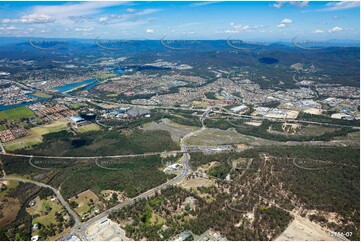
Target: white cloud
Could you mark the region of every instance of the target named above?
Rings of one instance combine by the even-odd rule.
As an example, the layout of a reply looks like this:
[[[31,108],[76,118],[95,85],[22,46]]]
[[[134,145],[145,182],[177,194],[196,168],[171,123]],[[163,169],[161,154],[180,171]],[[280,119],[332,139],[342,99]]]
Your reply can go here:
[[[154,29],[146,29],[146,33],[152,34],[156,31]]]
[[[191,7],[197,7],[206,6],[212,4],[219,3],[216,1],[202,1],[204,2],[199,2],[190,4]]]
[[[316,29],[318,30],[314,30],[313,33],[324,33],[324,31],[322,30]]]
[[[230,24],[232,28],[228,30],[223,31],[226,33],[238,33],[249,29],[251,27],[248,25],[236,24],[232,22]]]
[[[277,8],[281,8],[281,7],[288,2],[285,1],[279,1],[275,3],[274,2],[273,7]]]
[[[125,10],[130,13],[134,13],[138,11],[137,10],[132,8],[129,8]]]
[[[128,20],[133,19],[137,17],[150,14],[155,13],[162,10],[163,9],[144,9],[144,10],[129,14],[118,14],[120,15],[114,14],[106,16],[103,16],[98,19],[98,22],[104,24],[113,24]]]
[[[0,27],[0,30],[16,30],[16,28],[12,26],[8,26],[10,27]]]
[[[254,26],[240,24],[236,24],[233,22],[230,23],[231,28],[232,29],[230,29],[223,31],[216,31],[216,33],[232,33],[249,32],[254,32],[256,31],[261,32],[261,29],[263,29],[266,27],[263,25],[252,25]]]
[[[286,19],[288,18],[284,19],[280,22],[283,24],[291,24],[293,21],[290,19]]]
[[[75,28],[74,30],[78,32],[88,32],[94,30],[94,28],[92,27],[88,27],[90,28]]]
[[[308,6],[309,1],[290,1],[289,3],[294,6],[302,8],[303,7]]]
[[[339,32],[343,30],[343,28],[339,27],[335,26],[337,27],[333,27],[333,28],[327,31],[330,33],[334,33]]]
[[[98,22],[103,23],[107,23],[108,21],[108,17],[100,17],[98,20]]]
[[[327,3],[325,8],[321,9],[321,11],[334,11],[346,9],[353,8],[359,8],[360,4],[360,2],[358,1],[343,1],[341,2],[331,2]]]
[[[4,19],[3,18],[2,23],[30,23],[28,24],[37,23],[50,23],[55,21],[55,18],[48,15],[42,14],[31,14],[29,15],[25,15],[21,17],[18,19]]]
[[[193,35],[196,33],[192,31],[189,32],[182,32],[183,35]]]
[[[310,1],[277,1],[277,2],[273,4],[273,7],[277,8],[281,8],[283,6],[287,3],[289,3],[293,6],[302,8],[303,7],[308,6],[308,2]]]
[[[34,13],[37,14],[41,14],[45,13],[51,16],[55,16],[58,19],[65,17],[74,16],[81,16],[99,13],[102,9],[103,8],[126,4],[125,3],[127,2],[111,2],[99,1],[97,2],[93,1],[91,2],[67,3],[62,5],[44,6],[37,6],[33,8]]]
[[[69,16],[68,19],[72,20],[77,23],[79,23],[88,22],[92,20],[93,18],[89,16]]]
[[[155,13],[160,11],[163,9],[144,9],[146,10],[139,11],[134,14],[135,16],[139,16],[144,15]]]
[[[286,18],[282,20],[277,26],[277,28],[284,28],[288,25],[292,23],[294,21],[292,19],[288,19]]]

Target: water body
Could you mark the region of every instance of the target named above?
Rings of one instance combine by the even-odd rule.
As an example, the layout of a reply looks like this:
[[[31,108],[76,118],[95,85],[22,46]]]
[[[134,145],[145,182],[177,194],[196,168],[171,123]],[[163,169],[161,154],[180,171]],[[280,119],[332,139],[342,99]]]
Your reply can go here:
[[[55,88],[55,91],[56,90],[62,93],[68,92],[70,91],[78,88],[85,85],[88,86],[88,85],[93,83],[96,82],[96,79],[92,78],[94,79],[89,79],[81,82],[68,84],[61,86]]]
[[[30,105],[38,102],[50,99],[52,98],[46,98],[34,96],[31,94],[27,95],[29,96],[37,98],[38,99],[30,102],[26,102],[18,104],[6,106],[4,105],[0,105],[0,111],[7,110],[18,107]]]
[[[78,90],[79,87],[83,87],[79,89],[82,90],[90,90],[98,84],[100,83],[94,78],[93,78],[81,82],[63,85],[63,86],[56,87],[55,89],[63,93],[67,92],[71,92],[73,90]],[[119,67],[111,71],[111,73],[115,74],[118,76],[122,75],[124,72],[123,68],[121,67]]]
[[[83,86],[83,87],[79,89],[84,90],[90,90],[94,87],[99,84],[99,83],[96,78],[92,78],[92,79],[85,80],[81,82],[63,85],[63,86],[56,87],[55,90],[56,90],[62,93],[71,92],[71,90],[78,90],[79,87]],[[37,98],[38,99],[30,102],[26,102],[19,104],[11,105],[7,106],[3,105],[0,105],[0,111],[11,109],[17,107],[25,106],[29,105],[46,100],[51,99],[52,98],[47,98],[35,97]],[[117,75],[118,76],[122,75],[125,71],[122,67],[119,67],[115,69],[110,72],[113,73]],[[32,95],[33,94],[28,94],[31,96],[36,97]]]

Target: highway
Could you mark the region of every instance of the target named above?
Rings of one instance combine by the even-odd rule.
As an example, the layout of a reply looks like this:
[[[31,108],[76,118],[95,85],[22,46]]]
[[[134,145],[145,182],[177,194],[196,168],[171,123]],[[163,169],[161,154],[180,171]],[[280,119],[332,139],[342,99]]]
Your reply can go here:
[[[17,181],[27,183],[31,183],[41,187],[51,189],[57,197],[60,202],[67,211],[74,221],[74,226],[78,226],[81,222],[79,217],[78,216],[75,211],[73,211],[69,204],[66,201],[61,194],[59,190],[49,185],[39,182],[27,179],[20,178],[16,177],[9,177],[5,176],[1,178],[0,179],[2,181]]]

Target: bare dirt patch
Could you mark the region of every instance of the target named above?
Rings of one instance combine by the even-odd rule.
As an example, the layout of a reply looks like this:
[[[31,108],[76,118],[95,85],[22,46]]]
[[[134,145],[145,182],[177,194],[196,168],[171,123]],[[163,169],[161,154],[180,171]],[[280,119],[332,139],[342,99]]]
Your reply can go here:
[[[299,216],[296,216],[294,220],[293,221],[283,233],[275,240],[278,241],[306,241],[304,240],[311,241],[335,241],[340,240],[339,238],[331,236],[331,232],[312,222],[306,219]]]
[[[190,179],[182,181],[183,182],[179,185],[183,188],[187,189],[201,187],[210,187],[214,185],[215,183],[214,181],[206,178],[193,178],[195,179]]]
[[[7,197],[5,198],[0,198],[0,227],[3,227],[11,223],[15,220],[18,213],[21,207],[21,205],[18,200],[19,199],[9,198],[11,197]]]

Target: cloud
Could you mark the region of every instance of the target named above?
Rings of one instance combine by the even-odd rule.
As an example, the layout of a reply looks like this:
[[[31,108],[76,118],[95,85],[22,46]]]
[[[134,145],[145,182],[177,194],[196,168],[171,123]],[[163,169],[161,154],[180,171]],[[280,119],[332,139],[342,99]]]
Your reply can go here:
[[[230,29],[223,31],[216,31],[216,33],[232,33],[249,32],[253,32],[257,31],[261,32],[261,29],[263,29],[266,27],[263,25],[252,25],[254,26],[240,24],[236,24],[233,22],[230,23],[231,28],[232,29]]]
[[[156,31],[154,29],[146,29],[146,33],[152,34]]]
[[[277,8],[281,8],[281,7],[288,2],[285,1],[279,1],[275,3],[274,2],[273,7]]]
[[[277,2],[272,5],[272,6],[276,8],[280,8],[286,4],[287,3],[291,4],[293,6],[302,8],[303,7],[308,6],[308,2],[310,1],[277,1]]]
[[[290,1],[289,3],[294,6],[302,8],[303,7],[309,6],[308,5],[309,1]]]
[[[18,19],[2,19],[2,23],[30,23],[28,24],[37,23],[50,23],[55,21],[55,18],[52,17],[48,15],[42,14],[31,14],[29,15],[25,15],[21,17]]]
[[[102,24],[111,24],[118,23],[122,21],[126,21],[132,19],[134,19],[138,17],[150,14],[155,13],[162,10],[163,9],[143,9],[145,10],[138,11],[134,13],[130,14],[118,14],[120,15],[114,14],[106,16],[103,16],[98,19],[98,22]]]
[[[291,24],[293,21],[290,19],[286,19],[288,18],[284,19],[280,22],[283,24]]]
[[[238,33],[249,29],[250,27],[249,25],[235,24],[232,22],[229,24],[231,25],[231,29],[223,31],[226,33]]]
[[[58,19],[71,16],[82,16],[99,13],[104,8],[120,5],[126,4],[126,2],[104,2],[106,1],[96,2],[93,1],[91,2],[67,3],[62,5],[42,6],[37,6],[33,8],[33,12],[36,14],[43,14],[45,13],[51,16],[56,16],[57,18]]]
[[[220,3],[217,1],[202,1],[204,2],[199,2],[190,4],[191,7],[198,7],[205,6],[217,3]]]
[[[333,28],[327,31],[330,33],[334,33],[339,32],[343,30],[343,28],[339,27],[335,26],[337,27],[333,27]]]
[[[277,28],[284,28],[288,25],[294,22],[293,21],[292,19],[288,19],[286,18],[282,20],[277,26]]]
[[[94,28],[92,27],[88,27],[90,28],[75,28],[74,30],[78,32],[89,32],[94,30]]]
[[[77,23],[82,23],[91,21],[93,18],[89,16],[69,16],[68,18],[73,21]]]
[[[340,16],[335,16],[337,15],[333,16],[333,19],[337,20],[345,18],[346,17]]]
[[[356,8],[356,7],[359,8],[360,6],[360,2],[358,1],[345,1],[341,2],[331,2],[327,3],[325,8],[319,10],[324,11],[336,11],[345,9]]]
[[[324,31],[322,30],[316,29],[318,30],[315,30],[311,33],[324,33]]]
[[[132,8],[129,8],[125,10],[129,13],[133,13],[137,12],[137,10]]]
[[[10,27],[0,27],[0,30],[16,30],[16,28],[12,26],[8,26]]]

